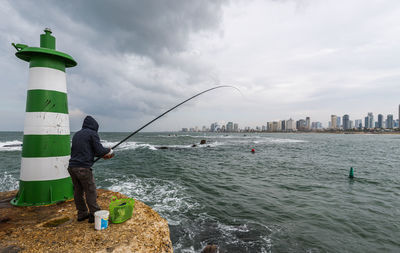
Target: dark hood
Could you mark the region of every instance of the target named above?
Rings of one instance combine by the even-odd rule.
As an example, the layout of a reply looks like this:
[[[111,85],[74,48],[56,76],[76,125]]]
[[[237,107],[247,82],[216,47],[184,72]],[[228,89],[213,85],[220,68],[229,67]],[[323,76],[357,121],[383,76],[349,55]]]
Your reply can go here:
[[[83,123],[82,128],[88,128],[97,132],[99,127],[98,123],[97,122],[94,118],[90,116],[86,116],[86,118],[85,118]]]

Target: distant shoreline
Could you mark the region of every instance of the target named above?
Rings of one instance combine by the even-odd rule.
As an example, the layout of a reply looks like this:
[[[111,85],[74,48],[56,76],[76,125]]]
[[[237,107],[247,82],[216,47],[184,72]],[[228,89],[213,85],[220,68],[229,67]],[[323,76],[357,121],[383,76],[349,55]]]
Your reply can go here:
[[[256,133],[283,134],[378,134],[376,135],[383,134],[400,134],[400,131],[387,132],[369,131],[290,131],[286,132],[282,131],[259,131],[239,132],[206,132],[208,131],[202,132],[185,132],[179,131],[179,133],[209,133],[230,134],[252,134]]]
[[[182,133],[186,134],[191,133],[208,133],[231,134],[244,134],[263,133],[267,133],[272,134],[276,133],[280,134],[284,133],[289,134],[305,134],[303,133],[310,134],[364,134],[395,134],[400,134],[400,130],[399,130],[389,132],[383,131],[330,131],[286,131],[288,132],[282,131],[259,131],[237,132],[215,132],[205,131],[193,132],[187,131],[189,132],[175,131],[144,131],[140,133]],[[129,134],[130,132],[125,132],[115,131],[117,132],[110,131],[106,131],[102,132],[101,130],[100,134],[103,133],[114,133]],[[23,136],[23,131],[0,131],[0,133],[21,133]],[[74,132],[71,131],[71,136]]]

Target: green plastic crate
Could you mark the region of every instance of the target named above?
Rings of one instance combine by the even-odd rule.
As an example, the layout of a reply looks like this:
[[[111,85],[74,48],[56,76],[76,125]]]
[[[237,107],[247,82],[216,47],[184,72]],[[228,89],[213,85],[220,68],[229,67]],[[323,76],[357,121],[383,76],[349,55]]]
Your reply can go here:
[[[134,199],[128,198],[123,199],[119,199],[118,200],[116,196],[112,196],[110,204],[109,206],[110,216],[109,218],[111,223],[121,223],[131,218],[132,216],[133,211],[135,202]]]

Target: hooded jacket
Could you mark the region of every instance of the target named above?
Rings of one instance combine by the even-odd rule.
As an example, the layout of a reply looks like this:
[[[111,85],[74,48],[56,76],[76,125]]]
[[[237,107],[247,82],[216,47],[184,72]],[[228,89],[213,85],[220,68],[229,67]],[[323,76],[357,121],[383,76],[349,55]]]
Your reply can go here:
[[[100,142],[100,139],[97,133],[99,126],[96,120],[92,116],[87,116],[84,120],[82,127],[82,129],[75,133],[72,140],[71,155],[69,162],[69,167],[76,167],[91,168],[94,162],[94,157],[102,157],[110,151],[110,148],[104,148]]]

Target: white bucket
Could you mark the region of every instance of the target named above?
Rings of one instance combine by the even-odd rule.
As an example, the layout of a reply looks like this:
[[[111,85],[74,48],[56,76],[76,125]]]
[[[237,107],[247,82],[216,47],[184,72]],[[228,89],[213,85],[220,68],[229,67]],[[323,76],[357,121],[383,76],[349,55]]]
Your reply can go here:
[[[98,230],[106,229],[108,226],[109,211],[105,210],[99,210],[101,211],[97,211],[94,213],[95,219],[95,229]]]

